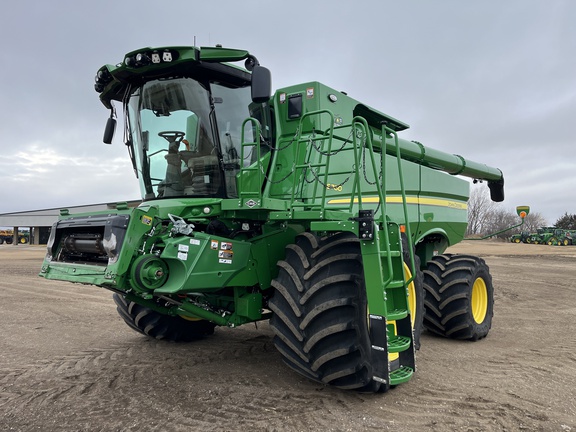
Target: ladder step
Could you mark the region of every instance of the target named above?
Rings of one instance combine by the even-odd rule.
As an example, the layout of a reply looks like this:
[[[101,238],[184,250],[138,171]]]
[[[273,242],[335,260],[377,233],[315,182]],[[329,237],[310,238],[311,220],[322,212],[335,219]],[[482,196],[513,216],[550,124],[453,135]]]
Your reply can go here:
[[[400,368],[390,372],[390,385],[397,385],[409,381],[413,375],[415,371],[411,368],[406,366],[401,366]]]
[[[399,251],[390,251],[389,253],[385,251],[380,251],[380,255],[381,257],[385,257],[389,255],[389,256],[394,257],[399,257],[401,256],[401,252]]]
[[[396,309],[394,310],[388,311],[387,320],[390,321],[397,321],[407,317],[409,312],[405,309]]]
[[[410,348],[411,344],[411,338],[406,336],[395,335],[388,338],[388,353],[396,353],[404,351]]]
[[[386,287],[386,289],[401,288],[405,288],[405,285],[403,280],[399,280],[397,281],[393,281],[389,283]]]

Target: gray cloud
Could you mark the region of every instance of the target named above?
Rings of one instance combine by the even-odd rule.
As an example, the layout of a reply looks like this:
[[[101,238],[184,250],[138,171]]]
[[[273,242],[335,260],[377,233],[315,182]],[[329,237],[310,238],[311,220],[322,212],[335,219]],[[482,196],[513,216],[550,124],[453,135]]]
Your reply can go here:
[[[387,1],[337,1],[317,3],[300,1],[278,4],[256,0],[240,2],[225,0],[201,3],[177,0],[160,4],[149,0],[116,2],[103,0],[89,8],[79,2],[59,0],[44,2],[25,0],[2,5],[3,24],[0,30],[4,53],[0,58],[0,182],[0,212],[13,211],[139,198],[139,191],[126,150],[118,138],[111,147],[101,143],[104,123],[108,115],[93,89],[93,76],[102,63],[118,63],[126,52],[145,46],[182,45],[221,45],[249,49],[272,71],[275,88],[311,80],[319,80],[411,125],[404,137],[502,169],[506,176],[507,207],[528,204],[552,223],[565,212],[576,213],[574,138],[574,119],[576,115],[576,27],[576,2],[553,0],[546,2],[531,0],[464,2],[454,0],[397,2]]]

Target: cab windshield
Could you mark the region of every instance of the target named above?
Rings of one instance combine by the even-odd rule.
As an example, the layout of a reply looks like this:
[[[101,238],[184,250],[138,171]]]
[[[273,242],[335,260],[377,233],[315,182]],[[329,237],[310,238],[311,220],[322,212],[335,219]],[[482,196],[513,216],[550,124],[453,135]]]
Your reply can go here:
[[[133,154],[143,199],[181,197],[237,197],[236,180],[240,165],[242,123],[249,116],[250,88],[231,88],[215,83],[204,85],[190,78],[178,78],[151,81],[136,89],[131,95],[126,107],[127,128],[133,147]],[[253,141],[251,128],[246,128],[244,140]]]

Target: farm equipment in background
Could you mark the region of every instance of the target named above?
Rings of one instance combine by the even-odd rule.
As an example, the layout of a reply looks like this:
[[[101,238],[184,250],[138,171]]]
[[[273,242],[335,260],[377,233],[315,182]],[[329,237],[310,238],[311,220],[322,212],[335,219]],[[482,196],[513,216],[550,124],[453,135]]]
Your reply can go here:
[[[576,230],[564,230],[564,237],[560,239],[560,245],[567,246],[572,245],[576,245]]]
[[[543,233],[541,237],[542,243],[545,244],[557,246],[566,246],[574,244],[574,230],[568,230],[556,228],[549,232]]]
[[[97,72],[95,89],[110,113],[103,140],[111,144],[116,122],[113,102],[121,102],[125,116],[124,138],[145,201],[133,210],[120,202],[115,211],[73,215],[64,209],[53,227],[40,275],[50,279],[97,285],[112,291],[119,315],[131,328],[150,337],[185,342],[212,334],[216,326],[232,327],[268,319],[275,334],[274,343],[288,367],[308,378],[344,389],[377,392],[409,380],[415,371],[415,354],[423,326],[434,333],[455,339],[478,340],[488,335],[493,315],[493,285],[487,264],[478,256],[445,254],[446,249],[462,240],[466,230],[469,183],[460,176],[487,181],[493,201],[504,200],[502,171],[398,137],[409,126],[317,81],[298,84],[271,92],[271,74],[248,51],[214,47],[144,48],[128,53],[120,64],[103,66]],[[245,60],[245,69],[229,64]]]
[[[15,239],[14,230],[0,230],[0,245],[4,243],[9,244],[13,244]],[[29,232],[25,231],[18,231],[17,244],[25,244],[29,242]]]
[[[559,246],[575,245],[576,230],[569,230],[552,227],[542,227],[537,229],[537,232],[528,234],[522,233],[520,237],[517,235],[511,236],[511,241],[518,243],[518,238],[523,238],[525,243],[536,244],[541,244]]]
[[[527,240],[530,235],[531,234],[527,231],[523,231],[517,234],[513,234],[510,238],[510,241],[514,243],[527,243]]]
[[[558,243],[558,239],[563,237],[563,230],[549,227],[544,231],[540,235],[539,244],[555,245]]]
[[[544,244],[543,237],[554,229],[554,227],[541,227],[537,229],[535,233],[530,233],[526,240],[527,243],[532,244]]]

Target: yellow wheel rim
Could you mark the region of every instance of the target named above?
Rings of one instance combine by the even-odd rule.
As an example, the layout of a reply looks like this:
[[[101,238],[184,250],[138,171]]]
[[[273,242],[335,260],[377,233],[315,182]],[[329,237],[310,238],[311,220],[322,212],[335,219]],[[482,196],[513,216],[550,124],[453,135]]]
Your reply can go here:
[[[411,323],[413,329],[416,318],[416,293],[414,280],[407,286],[408,296],[408,305],[411,317]],[[410,269],[406,263],[404,263],[404,270],[405,280],[409,280],[412,276]]]
[[[472,289],[471,308],[473,317],[476,323],[481,324],[484,320],[486,316],[488,307],[488,293],[485,281],[481,278],[477,278],[474,282]]]

